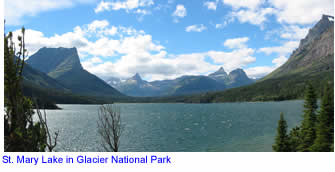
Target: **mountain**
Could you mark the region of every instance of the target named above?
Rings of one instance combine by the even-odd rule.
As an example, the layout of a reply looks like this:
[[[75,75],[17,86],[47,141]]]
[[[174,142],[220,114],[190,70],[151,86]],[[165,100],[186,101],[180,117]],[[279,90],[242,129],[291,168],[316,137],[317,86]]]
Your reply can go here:
[[[306,76],[314,75],[319,73],[333,68],[334,58],[332,58],[334,54],[334,43],[333,45],[334,37],[334,24],[333,20],[329,20],[329,18],[334,18],[331,16],[323,15],[321,20],[311,29],[309,31],[306,37],[300,41],[299,47],[294,51],[287,62],[283,65],[264,78],[265,79],[272,79],[287,75],[294,74],[298,74]]]
[[[207,76],[217,81],[225,84],[227,88],[232,88],[250,84],[254,82],[254,81],[247,76],[243,69],[238,68],[230,72],[229,75],[225,72],[223,68],[221,67],[219,70]]]
[[[208,102],[223,102],[246,101],[258,101],[281,100],[296,99],[303,98],[304,90],[307,82],[308,83],[312,84],[319,97],[326,83],[327,84],[335,85],[334,84],[334,17],[325,15],[323,15],[321,19],[314,27],[310,29],[306,37],[300,41],[299,47],[293,51],[287,62],[274,71],[263,78],[250,85],[229,89],[225,91],[216,92],[208,94],[203,94],[186,98],[185,102],[200,102],[205,99]]]
[[[228,77],[228,75],[223,68],[224,67],[220,67],[219,70],[213,73],[208,75],[209,77],[219,81],[225,81]]]
[[[85,70],[81,65],[78,54],[76,48],[42,48],[31,56],[28,58],[27,63],[33,67],[33,68],[45,73],[52,78],[63,85],[67,88],[73,93],[82,95],[93,96],[112,96],[116,97],[123,96],[122,94],[99,78]]]
[[[40,87],[47,88],[51,88],[63,91],[69,91],[65,86],[49,76],[48,75],[33,68],[28,64],[25,64],[23,70],[22,77],[23,75],[23,82],[30,83],[32,83]]]
[[[194,94],[203,92],[214,91],[223,90],[227,87],[224,84],[224,83],[219,82],[206,76],[187,76],[180,80],[174,87],[170,88],[169,95],[179,95]]]
[[[231,88],[252,83],[254,80],[249,79],[245,73],[242,69],[237,69],[227,74],[222,67],[219,70],[207,76],[182,76],[172,80],[168,80],[156,81],[149,82],[142,79],[138,73],[137,73],[132,77],[123,81],[120,79],[112,77],[105,81],[117,89],[121,92],[127,95],[132,96],[141,97],[164,96],[174,96],[191,94],[202,93],[210,91],[218,91],[223,90],[227,88]]]
[[[141,76],[137,73],[132,77],[130,78],[123,81],[122,81],[119,79],[111,78],[114,80],[110,80],[106,82],[109,83],[111,83],[112,82],[119,91],[127,95],[133,96],[142,97],[157,95],[159,91],[159,88],[157,88],[149,83],[149,82],[142,80]]]

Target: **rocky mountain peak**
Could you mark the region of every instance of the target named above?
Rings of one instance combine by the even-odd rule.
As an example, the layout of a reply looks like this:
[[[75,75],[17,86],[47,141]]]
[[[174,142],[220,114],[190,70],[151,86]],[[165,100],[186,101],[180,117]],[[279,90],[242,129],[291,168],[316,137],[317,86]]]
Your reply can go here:
[[[212,76],[217,76],[222,75],[224,77],[228,76],[227,75],[227,74],[222,66],[221,68],[220,66],[219,70],[211,74],[209,74],[210,78]]]
[[[238,68],[234,70],[229,73],[229,76],[242,77],[244,77],[248,78],[248,77],[244,71],[243,69],[239,68]]]
[[[61,47],[57,48],[50,48],[44,47],[40,49],[37,52],[28,58],[27,63],[33,67],[45,73],[48,73],[52,71],[59,70],[68,69],[66,70],[75,69],[82,69],[82,68],[78,54],[77,50],[75,47],[71,48],[65,48]]]
[[[300,50],[302,49],[312,41],[321,36],[322,33],[326,31],[332,26],[334,25],[334,17],[332,16],[326,15],[322,15],[322,16],[321,20],[317,23],[316,22],[315,26],[310,29],[306,37],[300,41],[300,44],[298,50]]]
[[[132,77],[130,78],[137,81],[142,81],[142,79],[139,73],[137,73]]]

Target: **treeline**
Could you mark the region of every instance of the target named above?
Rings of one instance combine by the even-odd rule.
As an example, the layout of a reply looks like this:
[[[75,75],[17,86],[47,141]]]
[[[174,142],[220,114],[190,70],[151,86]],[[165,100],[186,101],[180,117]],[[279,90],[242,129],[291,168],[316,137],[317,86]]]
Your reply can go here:
[[[295,74],[283,76],[282,77],[263,80],[250,85],[230,89],[223,91],[215,92],[211,92],[190,96],[184,96],[184,103],[205,103],[228,102],[239,102],[262,101],[278,101],[300,99],[304,99],[304,94],[303,96],[306,81],[308,81],[314,88],[318,94],[317,97],[321,97],[321,94],[323,90],[323,85],[321,84],[330,81],[332,85],[334,81],[334,76],[333,71],[329,70],[329,71],[320,72],[313,75],[305,76],[301,74]]]
[[[303,119],[300,125],[295,127],[287,134],[287,124],[284,118],[284,114],[282,112],[280,115],[280,119],[278,122],[277,134],[275,138],[275,142],[273,146],[273,150],[277,152],[334,152],[334,91],[330,84],[325,85],[321,100],[321,106],[318,112],[317,97],[314,88],[309,84],[308,84],[304,94],[304,108]]]

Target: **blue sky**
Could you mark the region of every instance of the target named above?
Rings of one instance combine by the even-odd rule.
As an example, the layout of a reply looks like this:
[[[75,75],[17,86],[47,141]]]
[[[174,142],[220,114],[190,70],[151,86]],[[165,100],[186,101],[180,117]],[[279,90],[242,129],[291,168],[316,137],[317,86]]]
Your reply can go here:
[[[308,29],[314,25],[320,19],[322,14],[333,15],[334,7],[333,0],[192,0],[57,0],[32,0],[28,1],[20,0],[5,1],[6,31],[17,31],[23,25],[27,30],[27,43],[28,51],[32,54],[42,47],[77,47],[82,64],[85,69],[103,78],[114,77],[127,78],[138,72],[145,80],[152,80],[171,79],[183,75],[192,75],[207,74],[215,71],[222,66],[228,72],[237,68],[243,68],[250,78],[258,78],[270,73],[286,61],[293,50],[298,47],[300,39],[306,36]]]

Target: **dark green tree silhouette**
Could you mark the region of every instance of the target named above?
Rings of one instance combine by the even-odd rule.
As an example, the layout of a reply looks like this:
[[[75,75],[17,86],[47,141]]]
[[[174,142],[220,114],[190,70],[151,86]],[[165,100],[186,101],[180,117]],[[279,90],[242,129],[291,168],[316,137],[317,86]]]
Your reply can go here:
[[[45,151],[47,145],[50,151],[49,145],[47,141],[47,137],[51,138],[47,128],[45,120],[39,115],[40,122],[33,121],[33,102],[27,97],[23,96],[22,89],[22,73],[27,55],[27,51],[25,47],[25,29],[22,27],[22,36],[18,36],[18,49],[17,51],[13,39],[13,35],[10,31],[7,36],[4,36],[4,83],[5,91],[4,102],[5,106],[4,125],[4,150],[12,152],[32,152]],[[51,146],[55,145],[50,142]],[[57,139],[55,138],[55,144]]]
[[[280,120],[278,122],[277,134],[276,136],[274,145],[272,146],[274,151],[279,152],[286,152],[290,151],[289,142],[289,138],[287,134],[287,124],[284,118],[284,116],[282,112],[280,115]]]
[[[298,126],[292,129],[291,130],[289,134],[289,141],[290,151],[292,152],[296,152],[298,151],[298,147],[301,143],[301,138],[300,129]]]
[[[331,151],[331,147],[334,141],[334,111],[333,92],[329,86],[328,84],[327,84],[324,90],[323,97],[322,96],[320,111],[318,117],[318,122],[316,126],[316,138],[314,143],[312,147],[311,146],[311,151],[320,152],[327,152]]]
[[[305,97],[304,104],[304,109],[303,120],[300,129],[301,133],[301,142],[299,146],[298,147],[298,151],[302,152],[306,152],[311,150],[310,149],[313,144],[316,137],[316,128],[315,130],[316,120],[317,98],[314,89],[311,84],[307,84],[307,86],[304,97]]]

